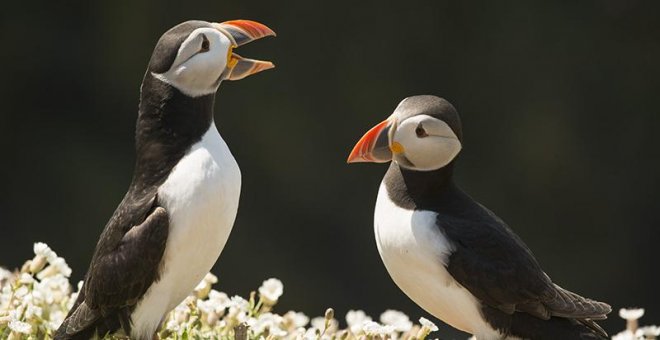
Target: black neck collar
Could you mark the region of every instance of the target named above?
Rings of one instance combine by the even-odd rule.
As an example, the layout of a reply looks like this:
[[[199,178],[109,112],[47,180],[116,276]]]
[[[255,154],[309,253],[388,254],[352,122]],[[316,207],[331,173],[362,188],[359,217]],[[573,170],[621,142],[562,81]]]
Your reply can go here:
[[[453,161],[445,167],[432,171],[416,171],[403,168],[395,162],[392,162],[385,176],[384,181],[391,200],[399,206],[406,209],[427,210],[439,211],[445,209],[454,204],[453,199],[462,192],[455,184],[453,178],[453,168],[454,164]]]
[[[142,84],[138,118],[136,126],[136,164],[133,182],[134,186],[140,184],[145,186],[158,185],[163,182],[171,170],[192,146],[199,141],[208,130],[213,122],[214,94],[197,97],[189,97],[170,85],[157,79],[148,71]]]

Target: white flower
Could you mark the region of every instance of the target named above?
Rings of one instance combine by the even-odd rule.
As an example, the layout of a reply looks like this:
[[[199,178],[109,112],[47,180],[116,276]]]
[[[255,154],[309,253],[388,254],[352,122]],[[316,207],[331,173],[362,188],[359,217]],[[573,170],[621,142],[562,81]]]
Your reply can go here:
[[[230,298],[229,305],[228,305],[230,309],[235,309],[239,311],[242,311],[247,312],[249,309],[249,302],[243,298],[237,295],[234,296]]]
[[[349,310],[345,317],[347,324],[353,334],[358,334],[362,330],[365,323],[373,320],[371,317],[367,316],[365,312],[361,310]]]
[[[174,332],[178,332],[180,327],[178,322],[175,319],[171,318],[170,318],[167,322],[165,326],[166,329]]]
[[[215,306],[207,300],[197,299],[196,303],[196,307],[201,311],[204,313],[214,313],[215,311]]]
[[[287,332],[281,329],[280,326],[282,322],[282,317],[278,315],[268,312],[260,315],[256,320],[251,322],[251,328],[258,334],[264,333],[268,329],[269,334],[280,337],[286,336]]]
[[[289,311],[283,315],[283,322],[287,325],[289,329],[305,327],[309,323],[310,319],[305,314],[300,312]]]
[[[323,317],[316,317],[311,320],[311,325],[312,327],[322,331],[325,327],[325,318]]]
[[[25,286],[20,286],[14,293],[15,297],[20,299],[27,295],[29,293],[29,289]]]
[[[202,312],[206,313],[210,316],[207,320],[208,324],[213,324],[218,320],[214,320],[224,315],[226,309],[230,304],[230,299],[225,293],[219,292],[215,290],[211,290],[208,295],[208,300],[197,299],[197,306]]]
[[[302,337],[303,340],[316,340],[319,338],[320,332],[318,328],[312,327],[313,328],[309,328]]]
[[[208,301],[214,305],[216,313],[224,313],[224,311],[230,304],[230,300],[228,296],[224,292],[220,292],[215,290],[211,290],[208,297]]]
[[[373,321],[365,321],[363,325],[362,326],[362,330],[369,335],[382,335],[380,336],[388,335],[394,332],[394,327],[390,326],[385,326]]]
[[[53,251],[51,249],[48,245],[42,242],[35,242],[33,246],[33,250],[36,256],[42,256],[50,261],[55,259],[58,255]]]
[[[72,270],[71,269],[63,258],[57,257],[51,261],[49,260],[50,265],[36,275],[41,280],[48,277],[58,274],[62,274],[63,276],[68,278],[71,274]]]
[[[645,326],[640,328],[636,331],[636,335],[637,337],[646,338],[655,338],[659,336],[660,336],[660,327],[653,325],[649,325],[651,326]]]
[[[36,317],[41,318],[43,313],[42,308],[38,306],[32,304],[28,304],[27,309],[25,315],[26,318],[29,319],[36,316]]]
[[[198,298],[203,298],[207,297],[212,285],[218,282],[218,278],[210,272],[206,274],[206,275],[198,285],[194,288],[194,292],[195,292]]]
[[[288,334],[284,337],[285,339],[296,340],[300,340],[304,339],[304,335],[306,334],[307,330],[306,328],[302,327],[298,328],[296,328],[288,331]]]
[[[629,331],[629,330],[625,330],[613,336],[612,335],[612,340],[634,340],[636,339],[632,332]]]
[[[239,296],[233,296],[230,300],[228,306],[229,307],[228,316],[231,319],[235,319],[238,323],[243,322],[247,320],[247,315],[249,311],[250,306],[248,301]]]
[[[13,276],[12,272],[2,267],[0,267],[0,282],[11,278]]]
[[[263,302],[269,305],[273,305],[277,303],[278,300],[283,293],[283,285],[281,281],[275,278],[271,278],[264,281],[259,289],[258,288],[259,295]]]
[[[34,283],[35,281],[32,275],[31,275],[27,273],[21,273],[19,277],[18,281],[22,284],[28,285]]]
[[[621,308],[619,312],[619,316],[622,318],[626,320],[636,320],[640,318],[644,315],[645,310],[642,308],[633,308],[631,309]]]
[[[434,323],[427,319],[423,317],[422,316],[419,320],[420,324],[424,327],[428,328],[430,331],[434,332],[438,330],[438,328]]]
[[[381,314],[380,318],[381,324],[393,326],[396,331],[401,332],[405,332],[409,331],[412,327],[412,323],[407,315],[399,311],[393,310],[387,310]]]
[[[40,293],[37,299],[45,301],[48,304],[59,303],[69,298],[71,289],[68,279],[61,274],[58,274],[50,276],[44,278],[35,284],[34,292],[39,291]],[[43,270],[40,274],[45,272],[47,270]]]
[[[175,308],[170,314],[170,319],[166,325],[167,329],[174,331],[178,331],[179,329],[178,325],[182,325],[188,321],[190,314],[190,309],[188,306],[191,296],[189,296],[182,302],[177,306]]]
[[[324,317],[316,317],[311,320],[311,324],[312,328],[319,330],[322,334],[323,332],[325,336],[333,333],[338,329],[339,323],[336,319],[331,319],[329,322],[327,330],[325,326],[326,322],[326,318]]]
[[[12,320],[9,324],[9,328],[17,333],[30,334],[32,330],[32,326],[28,323],[16,320]]]

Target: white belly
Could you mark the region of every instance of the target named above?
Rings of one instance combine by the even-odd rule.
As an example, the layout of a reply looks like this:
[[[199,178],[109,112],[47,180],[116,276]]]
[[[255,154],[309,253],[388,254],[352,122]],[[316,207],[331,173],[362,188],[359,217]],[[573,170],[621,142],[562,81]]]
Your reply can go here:
[[[230,234],[237,212],[240,193],[241,175],[237,164],[224,141],[213,123],[200,142],[194,145],[175,167],[158,192],[159,201],[163,204],[170,217],[170,229],[163,260],[164,265],[159,280],[151,286],[132,314],[132,337],[139,339],[151,339],[165,315],[177,305],[187,296],[209,271],[219,256]]]
[[[406,295],[422,308],[439,319],[456,328],[475,335],[480,339],[497,339],[502,337],[483,320],[476,298],[466,289],[453,279],[446,269],[448,258],[453,250],[453,246],[436,226],[436,213],[429,211],[416,211],[403,209],[391,202],[384,183],[380,187],[375,212],[375,231],[377,246],[382,259],[392,279]]]

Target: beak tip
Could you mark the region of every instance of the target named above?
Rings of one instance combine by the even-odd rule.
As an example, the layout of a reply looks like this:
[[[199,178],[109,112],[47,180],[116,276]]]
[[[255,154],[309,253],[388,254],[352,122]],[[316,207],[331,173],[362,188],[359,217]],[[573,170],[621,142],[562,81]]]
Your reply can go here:
[[[361,149],[360,148],[356,146],[351,152],[348,157],[346,161],[347,164],[357,163],[366,161],[365,160],[365,159],[361,153],[360,151]]]

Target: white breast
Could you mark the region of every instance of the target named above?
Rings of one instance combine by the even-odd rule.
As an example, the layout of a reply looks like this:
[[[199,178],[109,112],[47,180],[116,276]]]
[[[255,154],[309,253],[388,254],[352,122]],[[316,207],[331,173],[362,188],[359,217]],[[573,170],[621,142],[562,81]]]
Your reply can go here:
[[[236,216],[240,194],[241,176],[238,166],[226,144],[219,134],[214,123],[198,143],[193,146],[174,168],[158,192],[159,201],[163,204],[170,217],[170,229],[163,260],[161,279],[151,286],[132,314],[132,337],[139,339],[151,339],[165,315],[185,298],[203,278],[217,260],[229,236]]]
[[[392,202],[383,182],[380,187],[375,212],[375,232],[378,249],[382,259],[390,275],[394,281],[405,294],[426,311],[443,321],[456,328],[475,335],[480,339],[498,339],[502,336],[490,327],[482,318],[476,298],[466,289],[453,279],[446,269],[448,258],[453,250],[453,246],[436,225],[436,213],[429,211],[418,211],[402,209]]]

